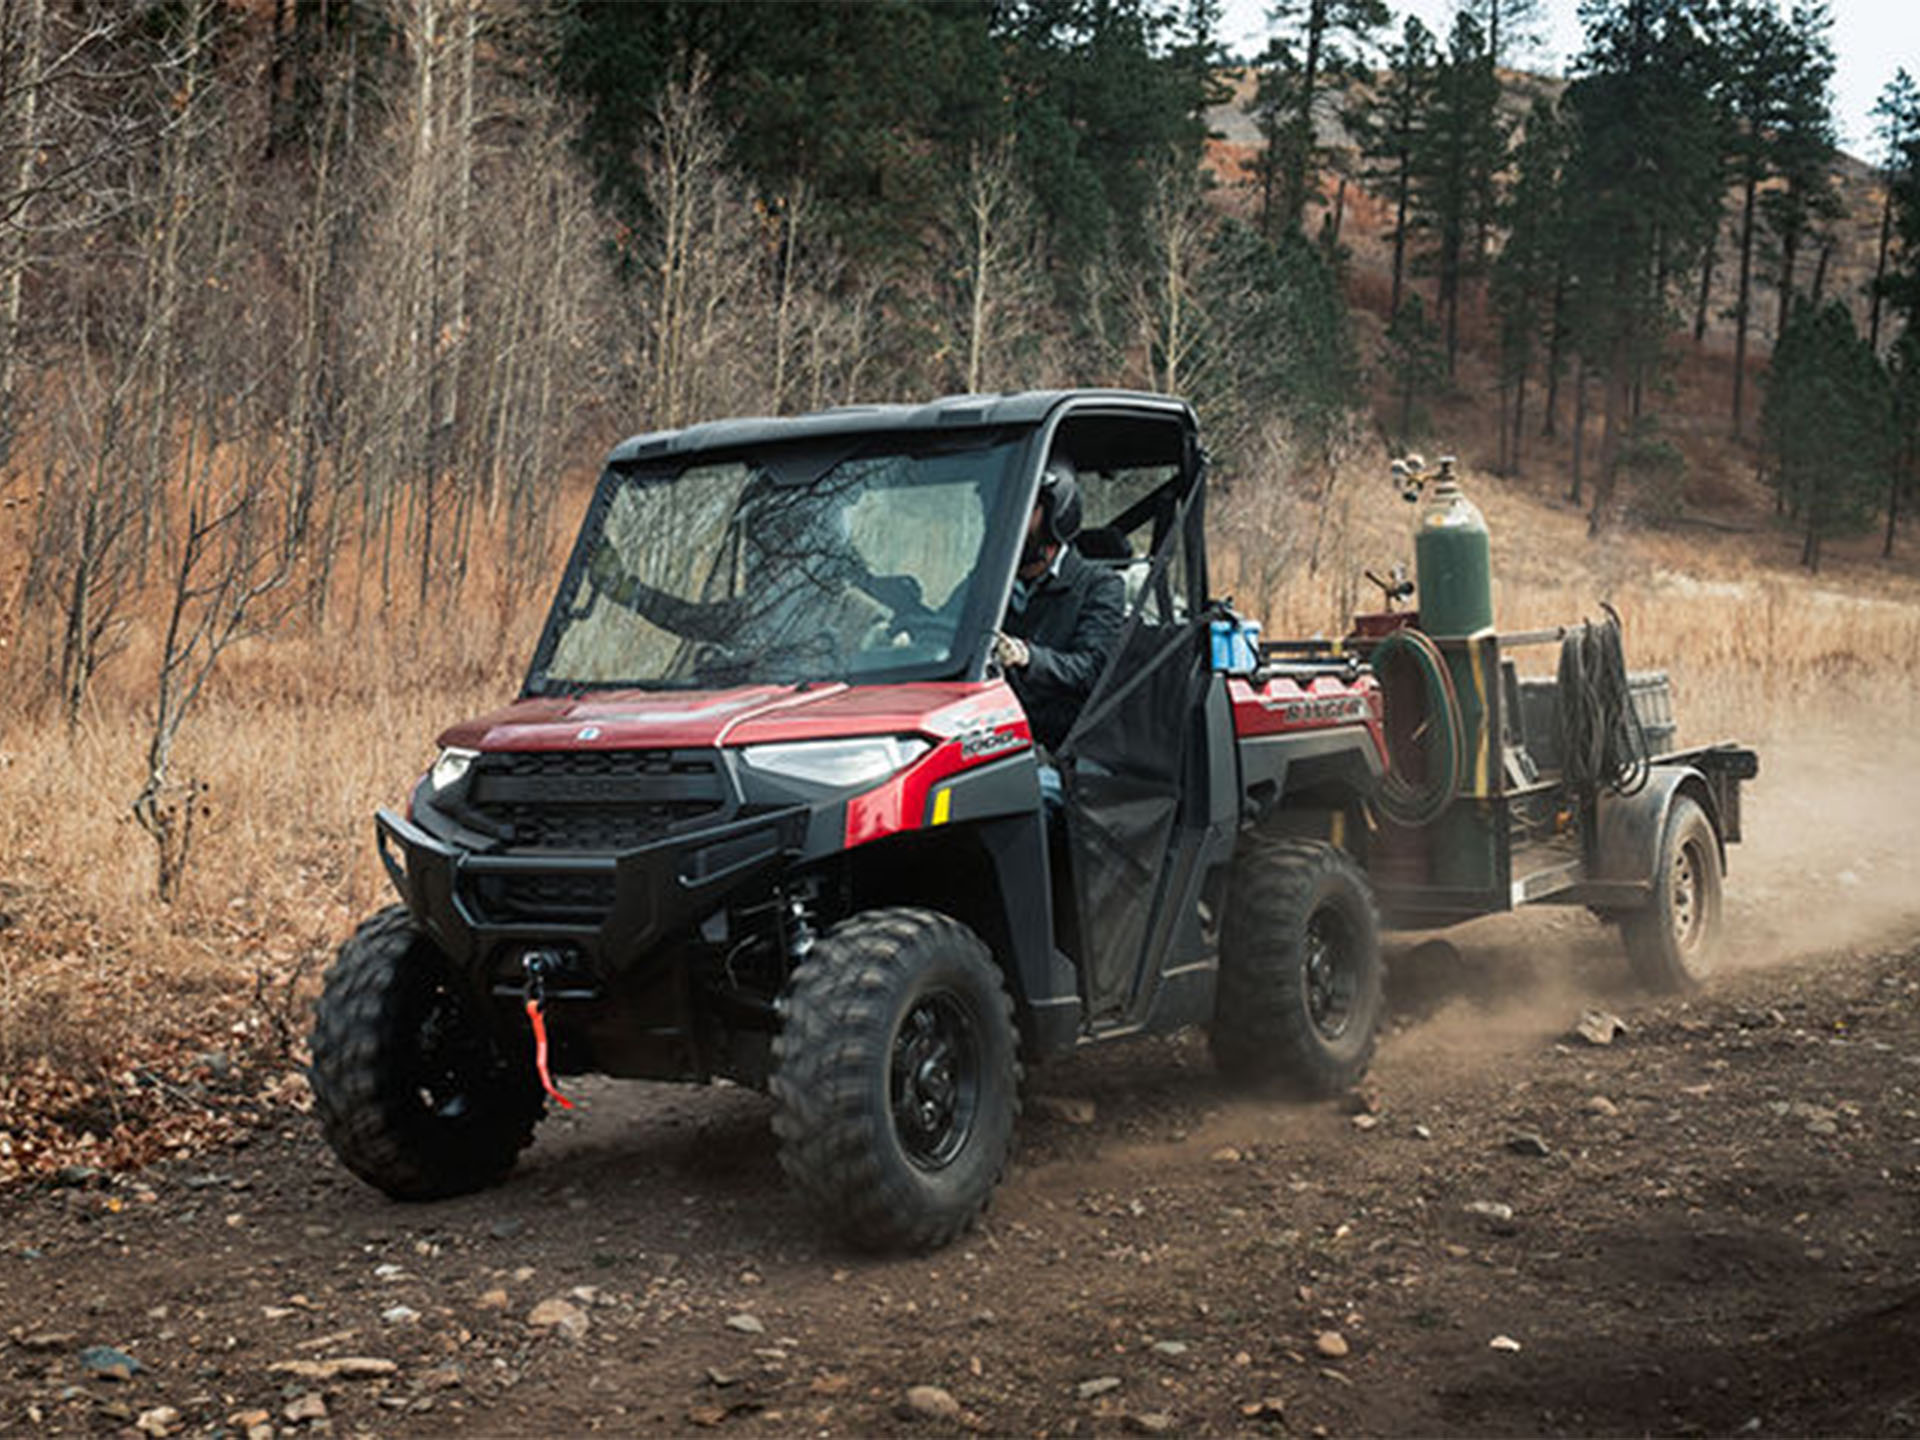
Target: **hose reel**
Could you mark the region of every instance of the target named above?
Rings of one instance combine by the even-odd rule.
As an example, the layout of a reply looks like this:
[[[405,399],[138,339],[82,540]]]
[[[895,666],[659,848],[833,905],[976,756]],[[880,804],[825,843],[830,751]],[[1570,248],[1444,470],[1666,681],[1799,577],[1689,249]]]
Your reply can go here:
[[[1378,795],[1380,807],[1389,820],[1412,829],[1436,820],[1454,798],[1466,763],[1465,729],[1451,672],[1437,645],[1428,635],[1411,627],[1391,631],[1373,650],[1370,662],[1385,691],[1389,766]],[[1418,687],[1418,708],[1402,712],[1410,685]]]

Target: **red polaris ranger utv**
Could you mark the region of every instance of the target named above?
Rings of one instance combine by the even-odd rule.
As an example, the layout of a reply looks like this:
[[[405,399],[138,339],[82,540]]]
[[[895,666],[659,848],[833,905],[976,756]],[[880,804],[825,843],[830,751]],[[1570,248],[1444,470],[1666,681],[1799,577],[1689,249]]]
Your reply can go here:
[[[1266,645],[1207,590],[1204,453],[1188,406],[1156,395],[1065,391],[713,423],[626,441],[609,458],[517,702],[451,729],[403,815],[379,812],[378,846],[403,903],[370,918],[342,948],[318,1005],[310,1070],[324,1135],[349,1169],[399,1199],[440,1197],[495,1182],[530,1140],[558,1074],[738,1081],[770,1091],[782,1166],[825,1221],[855,1246],[908,1250],[945,1244],[983,1209],[1011,1154],[1023,1062],[1100,1041],[1203,1025],[1223,1071],[1314,1096],[1343,1090],[1367,1069],[1382,1008],[1381,920],[1426,927],[1543,899],[1588,905],[1621,921],[1635,965],[1656,984],[1689,983],[1717,934],[1724,844],[1738,837],[1738,781],[1754,773],[1753,753],[1727,746],[1654,758],[1643,712],[1664,702],[1664,681],[1626,678],[1606,626],[1501,638],[1474,612],[1485,573],[1486,529],[1444,475],[1421,523],[1422,582],[1446,596],[1442,626],[1409,612],[1364,618],[1351,645]],[[1127,616],[1109,662],[1055,752],[1043,753],[994,656],[1044,467],[1070,456],[1084,520],[1072,543],[1124,586]],[[1501,639],[1562,641],[1560,681],[1518,681]]]

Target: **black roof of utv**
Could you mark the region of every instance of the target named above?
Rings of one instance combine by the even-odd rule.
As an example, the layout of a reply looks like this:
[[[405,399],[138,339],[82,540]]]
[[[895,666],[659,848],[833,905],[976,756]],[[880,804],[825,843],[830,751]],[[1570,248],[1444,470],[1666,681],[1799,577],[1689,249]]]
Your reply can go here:
[[[1038,426],[1060,409],[1098,409],[1107,403],[1132,414],[1153,413],[1194,424],[1190,409],[1183,401],[1150,393],[1115,390],[1050,390],[998,395],[958,395],[919,404],[846,406],[795,417],[748,417],[706,422],[679,429],[641,434],[625,440],[612,451],[608,464],[618,466],[700,452],[742,449],[768,444],[880,432],[936,431],[977,427]]]

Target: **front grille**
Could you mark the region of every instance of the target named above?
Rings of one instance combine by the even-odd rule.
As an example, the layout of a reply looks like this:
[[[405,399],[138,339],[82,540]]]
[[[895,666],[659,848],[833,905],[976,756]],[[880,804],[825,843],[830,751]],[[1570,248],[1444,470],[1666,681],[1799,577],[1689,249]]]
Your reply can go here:
[[[720,814],[726,808],[727,784],[714,751],[631,751],[486,752],[475,760],[464,805],[511,848],[589,853],[615,853],[650,844],[689,822]]]
[[[508,874],[472,876],[467,883],[470,902],[494,924],[555,922],[599,925],[613,908],[615,888],[613,875]]]

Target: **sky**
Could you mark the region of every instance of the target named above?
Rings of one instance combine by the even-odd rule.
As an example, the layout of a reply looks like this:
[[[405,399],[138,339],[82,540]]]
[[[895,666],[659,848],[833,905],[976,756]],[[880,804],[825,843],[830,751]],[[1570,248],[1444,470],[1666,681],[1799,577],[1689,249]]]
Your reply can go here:
[[[1871,110],[1886,84],[1902,65],[1920,80],[1920,0],[1829,0],[1834,23],[1831,31],[1837,65],[1834,87],[1835,118],[1843,150],[1868,161],[1878,160]],[[1545,43],[1537,55],[1516,57],[1532,68],[1558,74],[1580,49],[1582,34],[1577,17],[1577,0],[1545,0],[1549,19]],[[1221,34],[1231,52],[1244,57],[1256,55],[1268,39],[1267,0],[1226,0]],[[1397,18],[1414,12],[1439,36],[1449,30],[1456,7],[1452,0],[1388,0]]]

